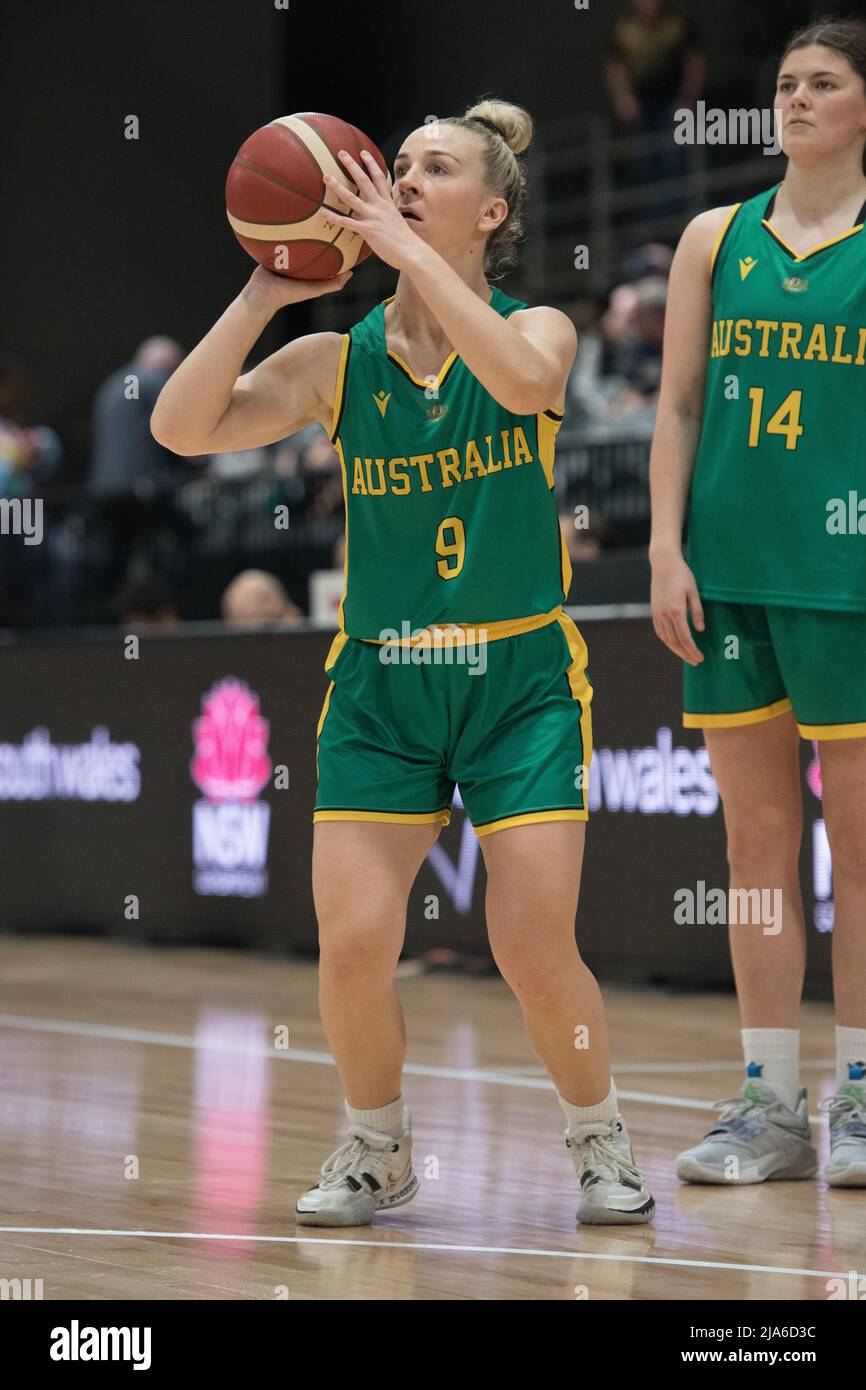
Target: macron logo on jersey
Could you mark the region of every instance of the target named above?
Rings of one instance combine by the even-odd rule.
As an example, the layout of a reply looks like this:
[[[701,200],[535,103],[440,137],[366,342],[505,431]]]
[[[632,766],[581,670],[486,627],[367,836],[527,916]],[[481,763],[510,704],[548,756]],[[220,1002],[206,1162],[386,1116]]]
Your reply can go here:
[[[385,417],[386,410],[391,397],[391,393],[385,394],[383,387],[378,393],[373,395],[373,399],[379,409],[382,418]]]
[[[744,259],[740,258],[739,263],[741,278],[744,281],[757,264],[757,260],[749,256]]]

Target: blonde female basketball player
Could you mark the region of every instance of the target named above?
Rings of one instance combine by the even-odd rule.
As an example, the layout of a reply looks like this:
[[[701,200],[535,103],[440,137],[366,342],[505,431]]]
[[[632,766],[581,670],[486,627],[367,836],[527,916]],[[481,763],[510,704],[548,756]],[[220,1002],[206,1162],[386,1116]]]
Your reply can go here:
[[[747,1183],[814,1176],[818,1159],[811,1141],[805,1088],[800,1087],[798,1015],[805,968],[805,927],[797,868],[803,828],[798,737],[818,741],[835,894],[833,957],[837,1052],[837,1089],[828,1102],[832,1151],[826,1175],[830,1185],[866,1186],[866,406],[866,173],[866,25],[858,21],[820,21],[792,37],[779,67],[776,99],[788,163],[783,183],[742,204],[701,214],[685,230],[672,269],[662,388],[651,466],[653,501],[653,619],[657,634],[685,663],[685,725],[702,728],[725,810],[731,890],[782,890],[782,930],[764,931],[759,921],[731,923],[729,936],[740,1007],[747,1075],[740,1096],[722,1104],[722,1120],[697,1146],[678,1156],[677,1173],[685,1181]],[[679,545],[692,465],[688,565]]]
[[[572,323],[556,309],[527,306],[488,284],[488,274],[502,269],[519,235],[525,175],[515,156],[530,143],[531,120],[520,107],[486,100],[464,114],[413,130],[396,156],[393,184],[373,163],[340,155],[358,194],[329,179],[328,188],[352,209],[334,223],[358,228],[377,255],[400,273],[395,293],[344,334],[322,333],[298,339],[238,380],[240,365],[276,309],[316,291],[261,270],[165,387],[153,421],[162,441],[191,454],[238,449],[282,438],[311,420],[324,424],[341,456],[346,506],[346,579],[338,633],[325,664],[331,679],[318,728],[313,874],[319,931],[321,1016],[347,1097],[348,1139],[323,1165],[320,1179],[297,1203],[300,1224],[354,1226],[415,1196],[410,1117],[400,1090],[407,1033],[393,977],[404,936],[408,896],[417,872],[449,816],[455,783],[481,842],[488,875],[486,911],[493,954],[522,1009],[529,1037],[553,1078],[567,1123],[566,1142],[581,1182],[579,1221],[614,1224],[647,1222],[655,1205],[637,1169],[612,1082],[604,1010],[597,983],[578,955],[574,929],[586,822],[585,775],[591,755],[590,698],[584,641],[563,610],[571,575],[552,492],[554,443],[576,345]]]

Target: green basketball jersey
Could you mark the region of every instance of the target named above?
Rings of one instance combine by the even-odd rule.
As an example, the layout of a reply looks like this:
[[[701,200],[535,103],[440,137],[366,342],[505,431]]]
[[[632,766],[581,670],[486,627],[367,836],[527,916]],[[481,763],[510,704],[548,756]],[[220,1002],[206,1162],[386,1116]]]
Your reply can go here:
[[[691,490],[688,555],[701,594],[711,598],[826,609],[866,610],[866,241],[862,213],[855,228],[798,256],[769,225],[777,189],[735,206],[714,251],[711,338],[702,430]]]
[[[563,417],[552,408],[536,415],[517,415],[499,405],[453,351],[435,379],[421,380],[386,344],[383,310],[390,299],[381,302],[344,336],[331,436],[340,455],[346,512],[345,584],[338,624],[349,636],[381,641],[384,630],[406,631],[441,623],[482,626],[551,612],[566,600],[572,572],[557,514],[553,474],[555,438]],[[504,318],[526,306],[494,287],[490,306]]]

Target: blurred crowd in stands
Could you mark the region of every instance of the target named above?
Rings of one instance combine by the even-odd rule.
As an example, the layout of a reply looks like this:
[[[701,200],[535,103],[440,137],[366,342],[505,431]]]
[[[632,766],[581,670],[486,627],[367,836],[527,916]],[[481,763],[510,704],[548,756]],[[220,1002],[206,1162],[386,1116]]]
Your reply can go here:
[[[97,388],[93,403],[89,466],[82,486],[75,488],[77,524],[87,532],[89,552],[98,556],[98,584],[114,616],[126,622],[171,624],[180,621],[171,565],[159,562],[167,537],[175,551],[189,545],[197,531],[188,510],[177,503],[197,480],[207,479],[210,491],[235,494],[256,480],[271,479],[276,490],[271,496],[290,506],[293,530],[317,522],[332,524],[329,564],[343,570],[343,485],[338,456],[321,425],[310,425],[282,441],[254,449],[193,459],[174,455],[153,439],[148,422],[160,390],[185,354],[181,345],[166,336],[149,338]],[[582,294],[563,306],[578,330],[578,351],[568,385],[560,448],[569,440],[650,439],[659,387],[670,247],[650,243],[627,255],[620,280],[607,295]],[[0,498],[66,498],[63,440],[53,429],[28,423],[26,405],[28,378],[25,368],[11,359],[0,361]],[[308,614],[307,606],[292,600],[278,576],[256,569],[239,573],[224,591],[213,592],[211,616],[239,625],[298,621]],[[600,508],[576,529],[569,499],[560,496],[560,516],[572,561],[590,560],[617,541]],[[0,565],[0,602],[11,588],[17,613],[36,574],[33,561],[18,547],[23,570]],[[55,536],[48,553],[52,571],[70,571],[73,546]],[[9,622],[0,609],[0,627]]]

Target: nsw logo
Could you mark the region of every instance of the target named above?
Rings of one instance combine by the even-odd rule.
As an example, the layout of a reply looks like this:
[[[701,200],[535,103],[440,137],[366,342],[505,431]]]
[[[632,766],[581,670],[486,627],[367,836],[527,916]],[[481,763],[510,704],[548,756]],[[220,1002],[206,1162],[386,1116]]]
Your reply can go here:
[[[194,887],[197,894],[248,897],[265,895],[268,886],[267,859],[270,805],[258,797],[271,777],[272,764],[267,751],[270,724],[260,715],[259,698],[244,682],[229,676],[216,682],[202,699],[202,714],[192,725],[195,753],[190,765],[191,779],[205,796],[193,805],[193,831]]]

